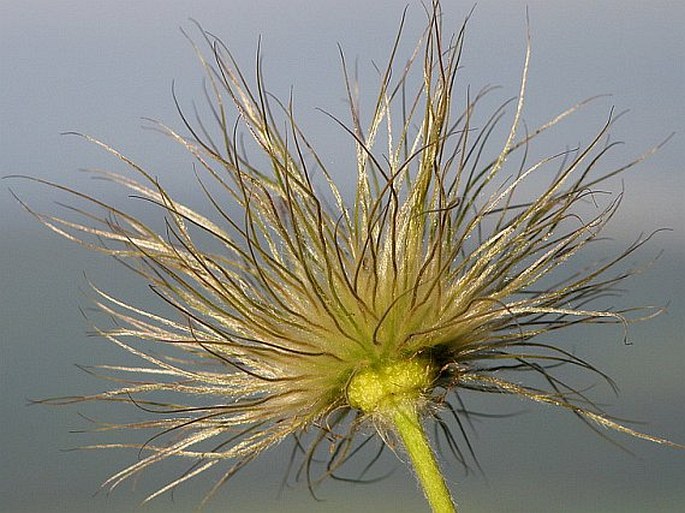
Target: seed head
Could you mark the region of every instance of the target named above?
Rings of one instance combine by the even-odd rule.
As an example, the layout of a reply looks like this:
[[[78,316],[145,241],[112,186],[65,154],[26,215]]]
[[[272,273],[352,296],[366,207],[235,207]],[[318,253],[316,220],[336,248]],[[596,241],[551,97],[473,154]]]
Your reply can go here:
[[[224,469],[211,493],[264,450],[292,436],[309,480],[316,452],[325,445],[328,457],[323,475],[334,475],[370,432],[392,445],[383,412],[393,402],[410,401],[428,422],[438,422],[458,459],[465,459],[445,416],[463,432],[468,417],[459,394],[465,390],[514,395],[568,410],[588,422],[660,443],[670,443],[622,426],[613,421],[582,392],[554,376],[561,364],[609,378],[567,349],[551,344],[547,334],[583,323],[628,323],[631,311],[593,307],[628,275],[612,269],[646,241],[644,237],[615,257],[577,272],[568,272],[576,254],[595,241],[619,205],[620,196],[602,206],[598,185],[639,162],[646,154],[616,169],[604,171],[604,156],[616,148],[607,138],[613,113],[586,145],[530,162],[530,150],[537,138],[589,102],[581,102],[533,131],[525,130],[521,120],[531,49],[526,51],[518,96],[483,118],[479,110],[491,87],[463,99],[454,91],[466,27],[450,38],[443,37],[438,1],[434,3],[426,31],[405,67],[395,65],[400,28],[366,129],[342,51],[341,55],[351,115],[350,125],[330,115],[356,147],[356,192],[347,199],[334,184],[333,173],[296,124],[292,99],[281,103],[266,92],[258,53],[256,85],[252,86],[222,42],[200,28],[209,56],[196,49],[206,72],[214,125],[191,123],[179,108],[188,135],[157,125],[191,153],[198,169],[198,184],[213,214],[201,214],[178,201],[146,170],[106,144],[84,136],[128,164],[134,177],[99,173],[162,211],[166,228],[161,234],[125,211],[61,185],[50,184],[89,203],[90,207],[74,210],[76,221],[33,212],[50,229],[87,247],[110,254],[138,273],[176,314],[162,317],[94,288],[99,309],[115,321],[113,328],[97,328],[98,334],[142,360],[139,366],[101,366],[100,372],[115,373],[115,388],[100,394],[52,401],[131,401],[151,414],[149,420],[120,427],[159,431],[141,447],[141,459],[108,479],[110,488],[169,457],[189,460],[189,470],[149,496],[148,500],[213,467]],[[256,165],[241,145],[240,134],[246,132],[267,165]],[[537,197],[525,193],[528,184],[546,184]],[[495,140],[504,123],[509,125],[503,140]]]

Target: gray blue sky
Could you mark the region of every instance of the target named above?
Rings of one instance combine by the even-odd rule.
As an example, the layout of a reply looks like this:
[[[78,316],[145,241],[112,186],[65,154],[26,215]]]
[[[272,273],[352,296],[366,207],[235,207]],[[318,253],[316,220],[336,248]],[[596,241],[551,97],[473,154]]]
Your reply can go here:
[[[409,53],[425,22],[421,6],[415,1],[300,1],[218,0],[180,1],[0,0],[0,175],[22,173],[50,179],[96,193],[103,187],[77,172],[79,168],[116,166],[112,159],[84,141],[59,134],[72,129],[99,137],[136,159],[166,183],[180,189],[193,180],[188,158],[166,138],[141,127],[146,116],[180,127],[170,92],[172,80],[184,106],[202,100],[201,69],[179,26],[192,30],[191,17],[224,40],[249,73],[260,34],[268,86],[281,97],[293,88],[299,117],[320,151],[333,165],[346,162],[339,130],[314,108],[321,107],[344,116],[344,97],[336,44],[340,42],[350,60],[358,58],[364,92],[375,93],[371,62],[384,63],[404,5],[410,4],[404,51]],[[619,381],[621,397],[604,396],[618,416],[649,421],[639,428],[685,442],[685,281],[685,163],[685,3],[673,0],[633,1],[482,0],[478,3],[467,33],[461,86],[502,85],[501,99],[516,94],[525,47],[526,4],[530,14],[533,50],[526,116],[532,127],[579,100],[596,94],[611,93],[562,129],[552,151],[574,144],[599,127],[612,107],[631,110],[614,129],[615,138],[623,140],[626,159],[677,133],[664,149],[624,177],[625,203],[610,230],[619,248],[641,233],[661,227],[673,228],[639,256],[645,261],[665,250],[653,268],[633,282],[627,304],[669,304],[669,314],[631,329],[632,346],[623,346],[620,330],[580,331],[567,347],[589,356]],[[58,238],[32,221],[11,198],[8,187],[45,212],[55,208],[50,192],[28,183],[0,181],[0,413],[0,513],[133,512],[151,481],[92,497],[105,477],[136,459],[136,453],[63,452],[94,438],[69,432],[89,425],[79,415],[107,415],[104,409],[26,407],[28,398],[99,391],[103,384],[75,369],[74,363],[116,362],[121,355],[105,343],[85,336],[88,326],[78,309],[87,305],[85,272],[95,283],[123,296],[144,293],[122,267]],[[456,469],[450,479],[464,512],[676,513],[685,501],[685,453],[623,439],[635,457],[615,449],[568,416],[521,403],[509,404],[507,411],[529,411],[527,415],[482,424],[474,441],[488,479]],[[376,501],[379,511],[422,511],[425,507],[412,478],[400,464],[390,479],[372,486],[326,485],[321,492],[327,502],[312,502],[303,484],[278,494],[288,450],[270,452],[225,489],[208,511],[357,511]],[[140,511],[188,512],[207,483],[182,487],[173,500],[166,496]],[[472,3],[445,0],[447,26],[457,29]],[[499,403],[492,401],[482,406],[497,410]]]

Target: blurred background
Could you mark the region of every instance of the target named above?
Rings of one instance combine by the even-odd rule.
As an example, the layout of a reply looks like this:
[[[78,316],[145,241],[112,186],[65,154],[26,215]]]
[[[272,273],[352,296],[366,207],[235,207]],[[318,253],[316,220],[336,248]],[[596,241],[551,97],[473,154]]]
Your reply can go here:
[[[409,4],[402,56],[409,56],[426,20],[419,1],[188,0],[104,1],[0,0],[0,175],[25,174],[57,181],[122,204],[131,204],[120,191],[88,178],[79,168],[123,169],[119,163],[82,139],[59,135],[73,129],[106,141],[140,163],[171,189],[199,200],[189,157],[165,137],[143,127],[143,116],[181,127],[170,93],[173,80],[181,103],[191,112],[194,100],[202,104],[202,70],[179,26],[197,35],[189,19],[194,18],[228,45],[249,76],[260,35],[268,89],[285,98],[293,87],[299,120],[339,182],[349,183],[350,140],[315,107],[346,115],[336,42],[341,44],[350,62],[358,61],[363,95],[375,95],[376,79],[371,62],[385,63],[405,4]],[[669,226],[627,264],[647,263],[662,252],[654,266],[629,282],[621,305],[668,305],[668,314],[630,328],[628,346],[619,327],[570,331],[560,335],[566,348],[588,359],[616,379],[622,391],[618,398],[600,387],[595,394],[617,417],[644,422],[636,428],[685,443],[685,169],[685,97],[685,2],[612,0],[600,1],[480,0],[469,24],[459,88],[501,85],[500,101],[516,94],[525,50],[526,4],[529,8],[533,50],[525,120],[534,128],[577,101],[596,94],[612,94],[576,116],[548,140],[551,154],[584,140],[600,128],[611,108],[630,109],[611,133],[625,144],[617,161],[627,161],[676,132],[675,136],[661,151],[613,184],[625,193],[622,208],[608,229],[607,255],[617,252],[641,234]],[[56,212],[55,193],[28,181],[2,180],[0,190],[0,513],[174,512],[191,511],[211,482],[201,477],[140,508],[151,481],[128,482],[110,494],[97,490],[106,477],[136,460],[136,452],[70,451],[81,444],[118,439],[116,432],[97,437],[73,432],[89,428],[88,418],[141,417],[141,411],[123,404],[114,415],[104,406],[57,407],[28,406],[29,399],[96,392],[107,386],[73,366],[126,361],[126,356],[102,340],[87,337],[88,323],[78,310],[88,307],[87,279],[116,295],[156,308],[157,302],[132,275],[108,258],[88,252],[40,227],[12,198],[9,188],[42,212]],[[469,405],[482,411],[526,414],[480,422],[472,439],[486,475],[465,472],[456,465],[445,467],[463,513],[611,513],[682,512],[685,501],[685,452],[617,436],[630,453],[605,442],[568,414],[515,400],[501,402],[472,396]],[[281,487],[292,446],[285,445],[264,455],[230,483],[207,508],[207,512],[343,512],[362,511],[415,512],[427,510],[412,476],[394,458],[385,458],[377,474],[394,470],[388,479],[368,486],[329,482],[316,490],[321,501],[312,500],[304,483]],[[457,32],[472,3],[445,0],[446,30]],[[159,468],[160,479],[174,474]]]

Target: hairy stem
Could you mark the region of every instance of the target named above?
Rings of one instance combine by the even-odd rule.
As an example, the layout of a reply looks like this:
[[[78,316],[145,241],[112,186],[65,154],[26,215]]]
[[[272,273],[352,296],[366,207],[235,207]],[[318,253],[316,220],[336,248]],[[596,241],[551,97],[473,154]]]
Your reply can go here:
[[[393,415],[393,420],[395,428],[405,446],[427,499],[434,513],[457,513],[456,509],[434,454],[422,426],[414,402],[405,401],[396,405]]]

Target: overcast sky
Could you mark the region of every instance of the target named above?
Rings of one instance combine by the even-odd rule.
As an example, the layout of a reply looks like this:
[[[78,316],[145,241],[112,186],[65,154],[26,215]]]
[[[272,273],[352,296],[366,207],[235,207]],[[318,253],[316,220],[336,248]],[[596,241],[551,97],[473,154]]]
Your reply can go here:
[[[72,129],[103,139],[136,159],[173,188],[194,185],[188,158],[167,139],[142,127],[144,116],[180,126],[171,95],[171,81],[186,108],[202,100],[202,73],[194,53],[178,27],[194,32],[191,17],[225,41],[249,75],[260,35],[269,90],[284,98],[293,88],[299,119],[329,163],[345,163],[351,156],[341,154],[341,133],[316,107],[345,116],[344,94],[336,44],[340,43],[351,62],[358,58],[363,94],[376,92],[372,64],[385,62],[404,6],[410,4],[403,52],[408,56],[426,20],[419,2],[404,0],[295,1],[224,0],[66,1],[0,0],[0,175],[22,173],[46,178],[97,193],[101,185],[83,177],[78,168],[114,166],[113,160],[81,139],[59,135]],[[621,416],[650,422],[640,428],[684,442],[685,283],[685,198],[685,1],[632,1],[480,0],[468,28],[460,86],[502,85],[501,100],[516,94],[525,50],[526,4],[530,12],[533,52],[525,120],[538,125],[577,101],[596,94],[610,94],[569,124],[551,152],[575,143],[600,127],[612,106],[631,111],[616,125],[615,138],[623,141],[626,161],[676,132],[669,145],[623,178],[624,205],[611,230],[619,245],[655,228],[670,227],[641,258],[648,260],[663,249],[663,257],[632,285],[630,303],[669,304],[669,314],[631,329],[632,346],[623,346],[619,331],[585,334],[567,347],[590,356],[623,386],[620,399],[604,396]],[[29,219],[9,194],[8,187],[45,212],[54,208],[51,193],[31,184],[0,181],[0,462],[0,513],[108,511],[114,513],[131,511],[143,497],[147,480],[136,490],[128,483],[111,496],[91,496],[106,477],[136,459],[136,453],[61,452],[84,442],[69,431],[85,428],[88,422],[77,415],[106,411],[26,407],[27,398],[98,391],[103,384],[79,372],[72,363],[117,362],[118,351],[85,335],[88,327],[78,310],[88,304],[84,274],[122,296],[138,284],[120,267],[56,237]],[[625,443],[637,456],[625,455],[565,415],[514,402],[508,411],[529,411],[524,417],[484,423],[475,440],[488,480],[455,470],[451,481],[465,513],[568,512],[678,512],[685,501],[685,455],[629,440]],[[400,465],[389,480],[366,488],[343,484],[324,487],[325,503],[312,502],[303,484],[278,495],[288,449],[267,454],[224,492],[208,511],[358,511],[375,500],[389,511],[419,511],[425,507],[411,476]],[[167,496],[140,511],[186,512],[200,494],[192,485],[180,489],[173,503]],[[447,26],[457,30],[472,3],[444,1]]]

